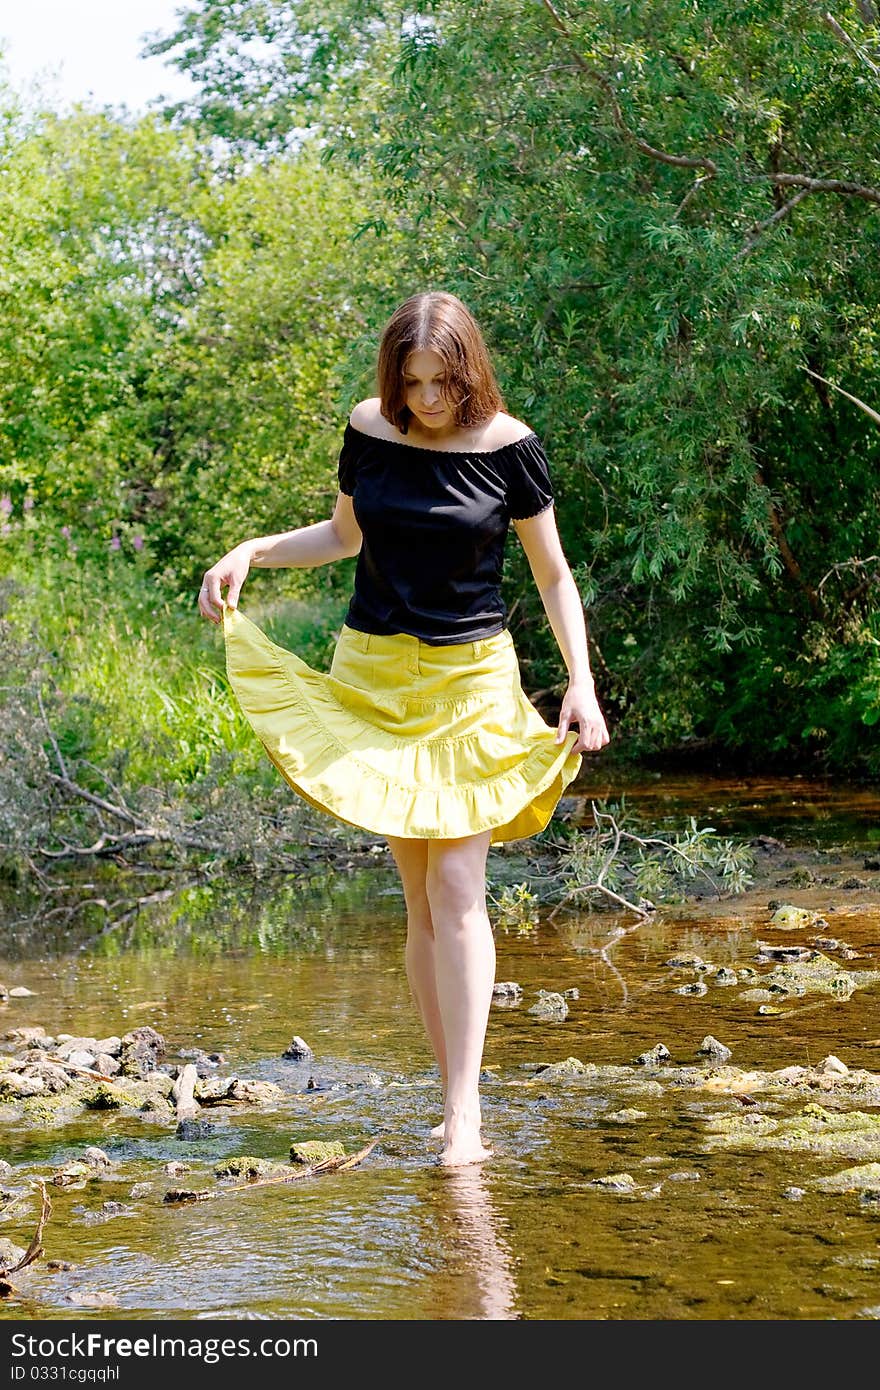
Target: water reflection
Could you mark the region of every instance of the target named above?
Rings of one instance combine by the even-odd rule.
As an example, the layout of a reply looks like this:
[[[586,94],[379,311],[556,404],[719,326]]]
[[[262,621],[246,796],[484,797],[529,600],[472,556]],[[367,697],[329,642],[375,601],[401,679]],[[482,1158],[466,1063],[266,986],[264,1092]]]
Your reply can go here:
[[[511,1250],[502,1232],[504,1224],[493,1202],[486,1171],[478,1164],[445,1170],[439,1175],[437,1203],[438,1239],[449,1273],[455,1275],[455,1306],[444,1310],[445,1317],[456,1319],[506,1320],[517,1318],[517,1291]]]

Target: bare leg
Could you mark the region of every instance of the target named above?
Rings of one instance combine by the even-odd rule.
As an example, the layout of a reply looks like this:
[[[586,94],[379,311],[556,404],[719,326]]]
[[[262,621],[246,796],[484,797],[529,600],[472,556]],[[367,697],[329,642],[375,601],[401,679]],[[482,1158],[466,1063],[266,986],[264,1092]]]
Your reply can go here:
[[[447,1083],[446,1047],[437,995],[435,968],[435,940],[426,887],[428,856],[428,841],[387,837],[402,883],[407,911],[407,935],[405,960],[408,982],[440,1071],[445,1099]]]
[[[490,1155],[480,1141],[479,1077],[495,972],[495,946],[485,902],[485,866],[491,835],[486,832],[466,839],[427,841],[426,891],[434,933],[434,961],[437,1001],[446,1051],[446,1086],[442,1162],[451,1166],[479,1162]]]

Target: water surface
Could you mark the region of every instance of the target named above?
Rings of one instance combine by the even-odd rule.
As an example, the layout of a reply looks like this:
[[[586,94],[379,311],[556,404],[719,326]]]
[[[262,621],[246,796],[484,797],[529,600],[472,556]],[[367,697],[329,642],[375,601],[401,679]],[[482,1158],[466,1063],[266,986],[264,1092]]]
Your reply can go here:
[[[727,1044],[743,1070],[814,1064],[832,1052],[852,1069],[880,1070],[880,993],[873,987],[841,999],[787,1001],[778,1014],[760,1015],[738,988],[709,987],[699,998],[673,992],[693,975],[666,964],[682,950],[736,968],[755,963],[758,941],[773,939],[766,893],[664,910],[642,924],[604,912],[543,913],[531,930],[496,923],[498,978],[522,985],[522,1004],[492,1009],[485,1058],[485,1134],[496,1155],[484,1167],[447,1172],[427,1131],[441,1116],[437,1077],[409,1000],[402,959],[403,904],[381,854],[373,868],[312,885],[290,881],[199,884],[144,909],[113,929],[97,908],[28,927],[11,899],[0,945],[0,981],[35,991],[2,1007],[2,1024],[101,1037],[147,1023],[164,1035],[172,1061],[192,1047],[223,1054],[223,1073],[274,1081],[285,1093],[273,1110],[211,1110],[212,1134],[193,1142],[177,1139],[173,1119],[96,1113],[58,1130],[6,1124],[0,1154],[15,1167],[5,1186],[53,1169],[97,1143],[113,1161],[109,1177],[78,1188],[51,1188],[53,1212],[43,1237],[46,1254],[0,1309],[4,1319],[81,1318],[95,1294],[116,1300],[87,1314],[107,1319],[242,1317],[342,1319],[850,1319],[880,1315],[878,1211],[854,1194],[828,1195],[813,1184],[851,1161],[808,1152],[739,1152],[711,1147],[710,1121],[743,1108],[737,1096],[645,1085],[644,1068],[629,1067],[638,1055],[662,1041],[675,1063],[692,1064],[707,1033]],[[216,1163],[241,1153],[286,1161],[292,1139],[340,1139],[350,1152],[376,1138],[378,1145],[359,1168],[289,1186],[266,1186],[175,1209],[161,1200],[170,1186],[210,1187]],[[775,897],[821,908],[835,937],[856,953],[847,970],[880,969],[880,896],[868,874],[864,890],[777,891]],[[536,1066],[571,1058],[628,1068],[627,1079],[608,1086],[541,1082]],[[28,1198],[0,1213],[0,1234],[26,1245],[35,1226],[37,1201]],[[565,1022],[546,1023],[527,1013],[539,990],[577,991]],[[868,844],[873,816],[848,796],[841,819]],[[300,1064],[280,1056],[295,1033],[310,1042],[315,1058]],[[623,1171],[636,1180],[632,1192],[591,1185]],[[192,1165],[185,1178],[169,1179],[161,1170],[170,1157]],[[780,1114],[780,1101],[756,1100],[758,1112]],[[106,1218],[102,1203],[122,1201],[125,1212]],[[71,1270],[49,1272],[49,1259],[70,1261]],[[721,788],[711,788],[708,803],[722,806]]]

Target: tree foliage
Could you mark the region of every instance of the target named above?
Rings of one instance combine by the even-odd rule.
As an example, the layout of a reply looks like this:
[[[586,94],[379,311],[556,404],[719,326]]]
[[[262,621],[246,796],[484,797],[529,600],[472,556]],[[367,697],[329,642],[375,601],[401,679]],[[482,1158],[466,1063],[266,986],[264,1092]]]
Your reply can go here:
[[[326,513],[341,422],[353,400],[370,389],[375,338],[392,306],[416,288],[451,288],[474,309],[489,337],[509,407],[542,434],[554,467],[563,540],[589,608],[595,665],[616,733],[639,752],[725,746],[762,759],[819,756],[829,767],[880,767],[880,627],[877,602],[880,444],[878,370],[880,32],[874,0],[847,0],[832,13],[808,0],[478,2],[459,0],[199,0],[181,8],[178,28],[152,46],[195,78],[200,99],[142,124],[85,116],[4,133],[1,274],[12,292],[2,334],[3,491],[15,536],[26,536],[29,498],[65,525],[86,517],[89,537],[146,536],[155,571],[183,592],[220,544]],[[513,549],[506,584],[529,688],[557,688],[561,669],[521,556]]]
[[[190,49],[171,38],[166,47],[198,78],[210,56],[213,93],[230,86],[250,34],[271,21],[275,79],[283,70],[291,130],[314,123],[331,152],[380,177],[387,199],[385,226],[402,217],[414,236],[430,226],[438,239],[428,280],[460,292],[488,328],[512,410],[530,419],[546,440],[560,484],[563,535],[591,609],[597,659],[617,714],[650,745],[709,736],[743,748],[816,749],[849,760],[877,712],[876,576],[878,428],[868,415],[834,391],[835,384],[877,407],[880,43],[874,7],[849,2],[832,15],[809,0],[672,3],[364,3],[224,5],[205,0],[187,12]],[[259,147],[263,133],[239,106],[238,138]],[[528,642],[537,677],[550,671],[553,659]],[[535,606],[524,584],[521,618]],[[218,109],[206,101],[200,115],[210,123]]]

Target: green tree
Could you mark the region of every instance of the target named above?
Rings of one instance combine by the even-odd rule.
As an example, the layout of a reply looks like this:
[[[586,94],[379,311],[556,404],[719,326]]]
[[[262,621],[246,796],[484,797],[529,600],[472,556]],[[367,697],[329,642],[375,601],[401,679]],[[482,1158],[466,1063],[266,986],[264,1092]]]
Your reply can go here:
[[[48,115],[28,124],[11,112],[0,126],[0,158],[4,176],[0,212],[0,278],[4,287],[0,329],[0,491],[10,543],[44,525],[43,540],[63,526],[78,533],[83,544],[103,551],[129,522],[131,481],[147,467],[153,447],[143,428],[140,383],[147,365],[177,327],[183,308],[199,287],[199,230],[189,210],[200,161],[192,139],[153,117],[133,123],[84,111],[62,119]]]
[[[377,255],[375,235],[355,237],[374,195],[367,180],[352,169],[323,166],[312,143],[292,155],[222,181],[206,192],[202,214],[209,243],[201,260],[202,289],[152,370],[148,387],[154,410],[153,435],[160,443],[148,486],[157,501],[151,532],[160,560],[186,589],[220,553],[245,535],[272,533],[323,518],[332,510],[342,429],[354,395],[372,391],[373,344],[363,340],[378,306],[392,303],[410,255],[401,237],[388,233]],[[287,575],[288,586],[335,583],[336,570],[323,575]]]
[[[646,749],[706,738],[754,752],[818,753],[833,762],[880,762],[870,731],[878,713],[876,567],[880,433],[867,414],[833,387],[877,406],[880,47],[875,6],[847,2],[832,15],[809,0],[697,0],[693,3],[439,3],[225,4],[202,0],[161,47],[206,85],[199,125],[252,151],[273,148],[308,124],[319,130],[329,152],[382,179],[387,211],[371,227],[433,237],[424,281],[457,290],[477,311],[495,347],[510,404],[544,435],[558,478],[563,536],[591,607],[596,656],[617,716]],[[240,96],[261,71],[273,87],[271,141]],[[534,680],[554,670],[554,657],[523,625]],[[535,601],[515,564],[509,580],[526,620]]]

